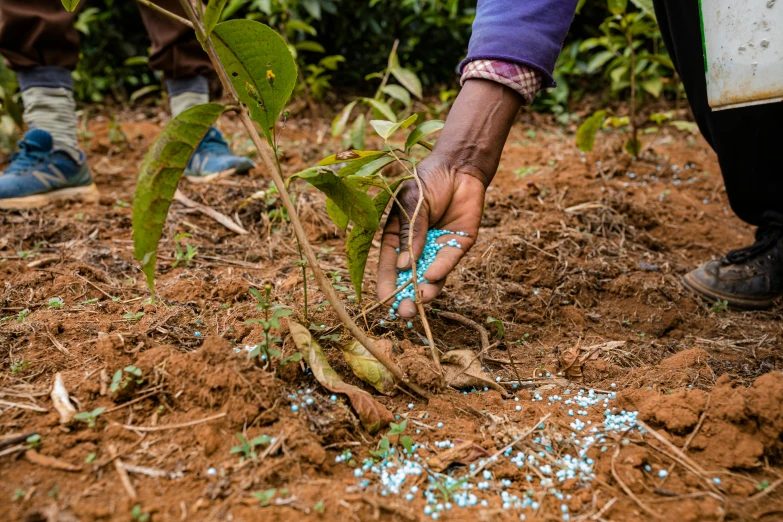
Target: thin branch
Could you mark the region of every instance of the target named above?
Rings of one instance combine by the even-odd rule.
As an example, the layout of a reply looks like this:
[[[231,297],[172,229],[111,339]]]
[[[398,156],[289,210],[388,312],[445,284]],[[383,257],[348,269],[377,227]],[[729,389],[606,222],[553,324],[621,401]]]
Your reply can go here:
[[[413,166],[413,175],[419,191],[419,197],[411,220],[409,220],[408,251],[411,261],[411,266],[416,306],[425,331],[426,336],[431,349],[433,361],[439,374],[443,376],[440,359],[429,325],[424,307],[422,302],[423,294],[420,290],[416,269],[417,261],[414,254],[413,243],[415,232],[415,226],[424,198],[423,186],[417,172],[415,163]]]
[[[164,9],[148,0],[137,0],[137,2],[147,7],[179,22],[193,29],[194,29],[194,25],[188,20],[165,9]]]
[[[381,83],[378,88],[374,97],[374,99],[378,99],[383,89],[386,85],[388,81],[392,66],[393,62],[399,42],[398,38],[394,43],[390,54],[388,60],[386,69]]]
[[[330,282],[318,264],[317,259],[292,202],[281,172],[277,167],[265,145],[263,144],[246,107],[242,107],[240,119],[277,187],[279,197],[288,214],[296,236],[318,285],[333,308],[338,317],[354,338],[360,343],[389,370],[397,379],[422,397],[429,398],[430,394],[420,386],[406,380],[403,372],[387,355],[380,350],[372,339],[354,322],[337,295]],[[198,38],[204,42],[204,46],[227,92],[232,95],[233,100],[237,100],[236,91],[216,53],[214,46],[209,38]],[[186,12],[193,22],[198,36],[204,36],[203,29],[197,21],[193,10],[187,0],[179,0]]]

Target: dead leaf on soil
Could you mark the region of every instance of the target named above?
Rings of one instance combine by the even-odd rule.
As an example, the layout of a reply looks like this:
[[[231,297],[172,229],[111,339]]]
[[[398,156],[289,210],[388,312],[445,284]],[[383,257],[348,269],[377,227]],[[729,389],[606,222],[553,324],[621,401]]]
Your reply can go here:
[[[344,382],[329,364],[321,347],[312,337],[307,328],[293,321],[289,321],[289,327],[292,338],[303,357],[310,367],[316,379],[325,387],[333,392],[347,395],[363,426],[369,433],[373,434],[393,421],[394,417],[384,406],[379,403],[368,393],[356,387]]]
[[[452,350],[442,355],[441,362],[445,380],[447,384],[456,388],[479,388],[488,387],[497,391],[506,398],[508,395],[505,389],[490,378],[482,369],[481,364],[476,354],[470,350]]]
[[[51,393],[50,395],[54,406],[60,416],[60,424],[68,424],[73,418],[77,411],[70,400],[68,392],[64,384],[63,378],[61,373],[56,373]]]
[[[430,459],[427,464],[433,471],[439,472],[443,472],[453,464],[457,464],[468,465],[481,458],[489,457],[490,453],[480,446],[471,441],[454,440],[455,446],[445,451]]]
[[[580,382],[584,380],[582,369],[583,364],[589,360],[597,360],[602,354],[618,349],[626,344],[626,341],[610,341],[607,342],[585,347],[578,345],[567,351],[563,352],[560,358],[560,363],[566,378],[573,381]]]
[[[379,392],[390,396],[395,390],[395,380],[393,374],[368,351],[362,344],[355,340],[348,344],[341,346],[343,356],[355,375],[375,388]],[[376,344],[381,351],[390,356],[391,354],[391,342],[387,339],[376,339]]]

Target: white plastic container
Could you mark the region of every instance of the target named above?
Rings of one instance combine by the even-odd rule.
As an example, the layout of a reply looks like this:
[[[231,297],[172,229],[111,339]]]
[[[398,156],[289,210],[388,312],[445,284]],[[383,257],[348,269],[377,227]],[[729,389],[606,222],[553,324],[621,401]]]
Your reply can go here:
[[[718,110],[783,101],[783,0],[700,0],[708,101],[713,110]]]

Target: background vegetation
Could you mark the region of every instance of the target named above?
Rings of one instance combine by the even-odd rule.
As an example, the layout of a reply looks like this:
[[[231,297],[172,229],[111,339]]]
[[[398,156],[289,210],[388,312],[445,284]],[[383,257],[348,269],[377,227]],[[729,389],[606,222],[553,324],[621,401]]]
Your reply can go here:
[[[440,97],[439,109],[446,108],[456,93],[458,82],[456,66],[466,53],[477,0],[229,0],[223,18],[249,18],[267,23],[282,33],[295,51],[303,80],[297,90],[318,103],[331,93],[372,95],[380,82],[378,72],[384,70],[394,41],[399,38],[397,53],[400,63],[417,74],[427,95]],[[634,72],[640,82],[635,101],[642,103],[665,96],[671,98],[677,95],[677,84],[647,0],[583,0],[573,23],[555,73],[559,86],[538,97],[533,109],[554,113],[562,123],[580,120],[573,113],[573,105],[587,93],[600,93],[605,100],[627,100],[631,91],[628,36],[637,55]],[[81,60],[74,74],[77,98],[83,102],[128,104],[162,90],[161,78],[146,65],[149,42],[134,2],[115,0],[87,0],[76,24],[82,38]],[[0,99],[4,107],[1,133],[5,136],[0,146],[7,145],[9,133],[18,112],[13,110],[15,84],[12,74],[0,73]],[[640,18],[629,35],[618,29],[625,16]]]

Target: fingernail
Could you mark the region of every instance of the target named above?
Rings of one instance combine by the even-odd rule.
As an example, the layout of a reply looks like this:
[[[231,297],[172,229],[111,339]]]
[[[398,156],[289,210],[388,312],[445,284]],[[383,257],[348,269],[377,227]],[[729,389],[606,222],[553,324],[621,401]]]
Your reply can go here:
[[[398,269],[405,269],[409,263],[410,259],[410,254],[406,251],[401,253],[398,257],[397,266]]]

